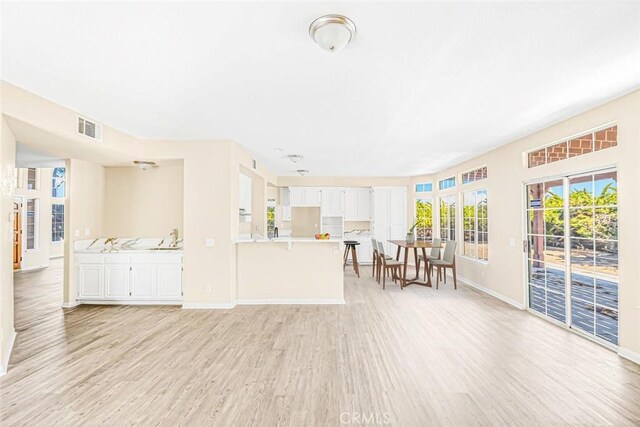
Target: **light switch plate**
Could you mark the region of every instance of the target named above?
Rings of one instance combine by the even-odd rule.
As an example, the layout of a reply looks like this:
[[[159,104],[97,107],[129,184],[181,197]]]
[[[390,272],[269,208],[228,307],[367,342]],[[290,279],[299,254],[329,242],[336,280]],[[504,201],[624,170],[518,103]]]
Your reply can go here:
[[[516,243],[515,238],[510,238],[509,241],[509,245],[513,247],[517,244]]]
[[[214,239],[212,238],[207,238],[205,243],[206,247],[213,247],[214,245]]]
[[[84,236],[90,236],[90,230],[89,228],[85,228],[84,234],[86,235]]]

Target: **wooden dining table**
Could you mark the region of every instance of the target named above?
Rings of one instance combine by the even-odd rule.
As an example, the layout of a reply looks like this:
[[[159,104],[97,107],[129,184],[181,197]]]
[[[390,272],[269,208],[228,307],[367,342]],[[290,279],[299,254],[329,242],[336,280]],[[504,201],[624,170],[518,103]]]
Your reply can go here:
[[[434,247],[433,243],[431,242],[417,240],[413,242],[408,242],[405,240],[387,240],[390,243],[397,246],[396,260],[400,260],[401,251],[404,247],[404,254],[403,273],[401,279],[401,289],[411,284],[415,284],[430,287],[432,286],[430,274],[427,274],[427,282],[420,281],[420,273],[418,267],[418,249],[420,249],[425,263],[427,262],[427,258],[426,249],[430,249]],[[416,277],[407,280],[407,271],[409,252],[412,248],[413,250],[416,268]],[[434,246],[439,248],[442,246]]]

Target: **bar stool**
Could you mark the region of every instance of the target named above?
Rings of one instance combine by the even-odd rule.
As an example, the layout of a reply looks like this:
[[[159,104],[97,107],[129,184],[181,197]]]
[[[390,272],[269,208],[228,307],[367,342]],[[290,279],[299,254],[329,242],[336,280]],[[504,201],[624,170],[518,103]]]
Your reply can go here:
[[[354,270],[359,279],[359,267],[357,259],[356,247],[360,244],[358,241],[344,241],[345,246],[343,269],[346,265],[349,257],[349,252],[351,252],[352,261]]]

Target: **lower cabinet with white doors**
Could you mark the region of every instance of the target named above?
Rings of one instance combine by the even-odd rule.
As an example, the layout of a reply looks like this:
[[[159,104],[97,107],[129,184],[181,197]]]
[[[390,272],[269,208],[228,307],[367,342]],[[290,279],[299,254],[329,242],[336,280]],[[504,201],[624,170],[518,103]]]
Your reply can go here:
[[[76,276],[77,302],[85,304],[182,304],[182,253],[160,253],[122,253],[76,254]]]

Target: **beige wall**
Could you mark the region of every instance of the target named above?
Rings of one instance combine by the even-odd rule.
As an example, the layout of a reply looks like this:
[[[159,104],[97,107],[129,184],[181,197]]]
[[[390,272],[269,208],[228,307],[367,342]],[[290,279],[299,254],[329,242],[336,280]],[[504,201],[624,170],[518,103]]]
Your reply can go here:
[[[131,237],[161,237],[168,236],[173,228],[178,228],[181,236],[183,231],[183,161],[170,161],[162,164],[158,167],[143,171],[136,167],[105,167],[105,217],[104,232],[105,236]]]
[[[13,289],[13,213],[14,209],[13,198],[13,187],[16,143],[14,136],[3,116],[2,119],[0,137],[0,323],[0,375],[4,374],[10,354],[11,346],[15,337],[14,320]]]
[[[99,165],[75,159],[66,161],[67,205],[65,219],[66,236],[65,240],[64,279],[64,290],[63,294],[65,307],[75,305],[76,292],[74,280],[75,276],[73,245],[74,240],[92,239],[103,236],[105,187],[105,168]]]

